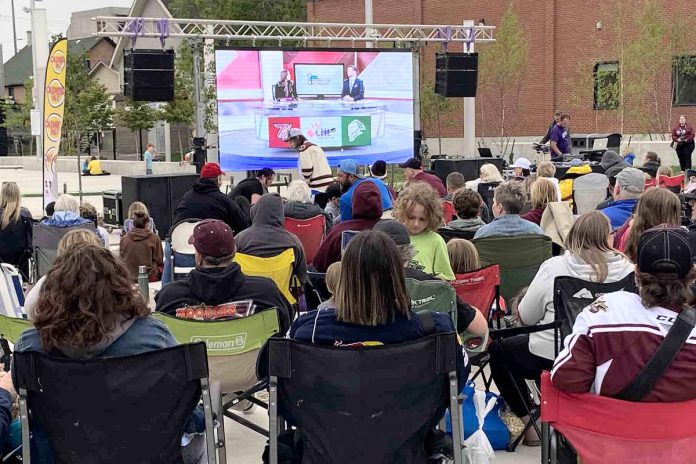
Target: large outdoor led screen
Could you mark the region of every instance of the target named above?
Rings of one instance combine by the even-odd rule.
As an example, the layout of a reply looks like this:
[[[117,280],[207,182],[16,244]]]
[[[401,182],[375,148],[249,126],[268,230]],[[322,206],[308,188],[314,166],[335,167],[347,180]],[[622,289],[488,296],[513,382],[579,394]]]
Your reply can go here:
[[[380,158],[390,163],[401,162],[413,155],[413,59],[411,51],[337,50],[333,49],[311,50],[218,49],[216,53],[216,68],[221,167],[228,171],[255,170],[263,167],[282,168],[297,168],[298,154],[283,141],[291,128],[299,128],[309,141],[322,147],[333,166],[347,158],[355,159],[360,164],[369,164]]]

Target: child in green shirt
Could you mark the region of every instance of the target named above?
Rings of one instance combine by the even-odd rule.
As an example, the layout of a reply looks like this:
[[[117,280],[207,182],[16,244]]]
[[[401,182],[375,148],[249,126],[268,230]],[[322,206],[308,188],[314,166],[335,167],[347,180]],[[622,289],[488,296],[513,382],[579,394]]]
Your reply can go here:
[[[454,280],[455,277],[451,267],[445,241],[436,231],[443,223],[442,205],[437,193],[430,185],[422,182],[415,182],[410,184],[399,193],[395,204],[394,217],[408,229],[413,247],[417,253],[409,265],[410,267],[435,276],[448,281]]]

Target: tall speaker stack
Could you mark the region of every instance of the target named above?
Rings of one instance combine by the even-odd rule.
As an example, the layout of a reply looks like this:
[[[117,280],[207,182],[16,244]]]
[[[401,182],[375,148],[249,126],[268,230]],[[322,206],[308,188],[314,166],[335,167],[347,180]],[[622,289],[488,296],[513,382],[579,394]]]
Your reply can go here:
[[[124,51],[124,94],[136,101],[149,101],[153,102],[164,101],[172,101],[174,97],[174,50],[129,49]]]
[[[448,97],[475,97],[477,88],[478,60],[478,53],[473,53],[469,54],[465,53],[445,53],[436,53],[436,93]]]

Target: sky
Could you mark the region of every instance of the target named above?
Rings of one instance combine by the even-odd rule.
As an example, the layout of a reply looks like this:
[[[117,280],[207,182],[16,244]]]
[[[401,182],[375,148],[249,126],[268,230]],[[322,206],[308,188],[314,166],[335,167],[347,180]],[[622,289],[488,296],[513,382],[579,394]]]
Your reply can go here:
[[[35,2],[36,8],[45,8],[47,12],[49,34],[65,33],[70,23],[70,16],[72,12],[100,8],[109,6],[120,7],[131,7],[132,0],[44,0]],[[11,0],[0,0],[0,40],[3,50],[3,58],[5,62],[14,55]],[[26,33],[31,27],[30,15],[22,10],[23,6],[29,8],[30,0],[14,0],[17,36],[18,40],[17,46],[20,51],[26,44]]]

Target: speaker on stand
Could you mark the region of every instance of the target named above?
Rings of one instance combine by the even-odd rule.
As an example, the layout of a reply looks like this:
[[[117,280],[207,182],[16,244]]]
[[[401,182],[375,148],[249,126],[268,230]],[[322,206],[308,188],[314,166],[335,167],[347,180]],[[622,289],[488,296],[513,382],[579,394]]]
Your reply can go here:
[[[174,50],[129,49],[124,51],[124,95],[135,101],[172,101],[174,97]]]
[[[478,53],[451,53],[445,52],[436,54],[436,93],[448,97],[475,97],[477,89],[478,59]]]

